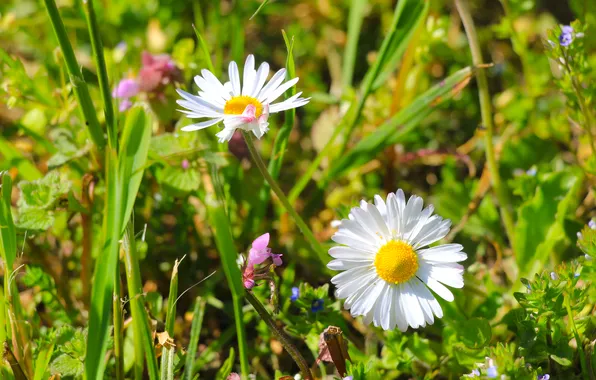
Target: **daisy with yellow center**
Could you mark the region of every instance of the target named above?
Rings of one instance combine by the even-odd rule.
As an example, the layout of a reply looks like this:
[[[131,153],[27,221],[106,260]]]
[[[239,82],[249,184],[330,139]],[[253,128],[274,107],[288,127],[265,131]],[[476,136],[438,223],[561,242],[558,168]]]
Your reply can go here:
[[[460,244],[445,244],[429,248],[425,247],[445,237],[449,231],[451,222],[433,214],[434,209],[431,204],[423,210],[423,199],[413,195],[407,201],[401,189],[394,193],[390,193],[385,201],[379,195],[375,196],[374,204],[362,201],[360,206],[352,209],[348,218],[341,221],[332,239],[341,245],[330,248],[329,253],[334,259],[328,265],[329,269],[343,271],[331,279],[336,288],[336,297],[345,300],[344,307],[354,316],[362,315],[365,323],[372,323],[386,330],[391,330],[397,327],[404,332],[409,326],[416,328],[434,323],[435,316],[441,318],[443,313],[440,305],[431,290],[446,301],[453,301],[453,295],[446,285],[456,288],[463,288],[463,266],[457,263],[468,258]]]
[[[274,74],[269,81],[265,84],[269,75],[269,63],[263,62],[256,71],[254,55],[249,55],[246,60],[241,85],[240,76],[237,64],[233,61],[228,66],[229,81],[223,85],[210,70],[203,69],[200,75],[195,76],[194,80],[199,89],[198,96],[179,89],[178,93],[183,97],[176,102],[185,109],[180,110],[190,118],[207,119],[207,120],[183,127],[182,131],[193,131],[209,127],[223,121],[224,129],[217,133],[220,142],[229,141],[236,129],[252,131],[259,140],[268,130],[268,118],[270,113],[275,113],[302,106],[308,103],[311,98],[300,98],[301,92],[283,101],[273,104],[280,96],[297,83],[299,78],[294,78],[284,83],[286,75],[286,69],[281,69]]]

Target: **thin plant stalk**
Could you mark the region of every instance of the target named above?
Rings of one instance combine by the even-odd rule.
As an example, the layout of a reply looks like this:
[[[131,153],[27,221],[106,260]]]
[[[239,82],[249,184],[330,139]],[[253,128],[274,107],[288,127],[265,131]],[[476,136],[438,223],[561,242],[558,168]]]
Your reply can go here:
[[[93,0],[83,0],[92,49],[95,63],[98,74],[100,91],[103,99],[105,119],[107,127],[108,143],[113,147],[117,147],[117,131],[116,120],[111,93],[104,54],[96,17],[93,5]]]
[[[253,138],[248,132],[242,131],[245,140],[253,160],[260,172],[280,201],[283,206],[293,219],[310,244],[312,249],[317,253],[321,262],[326,263],[326,258],[327,256],[323,248],[310,229],[307,225],[294,209],[277,183],[270,174],[255,146]]]
[[[259,315],[278,339],[289,354],[298,366],[302,374],[303,378],[308,380],[313,378],[309,367],[308,363],[300,353],[298,349],[291,343],[290,339],[282,329],[278,326],[269,313],[251,291],[247,290],[245,292],[245,297],[254,308]]]
[[[54,31],[59,43],[65,61],[72,85],[88,127],[89,133],[92,140],[99,150],[103,150],[106,144],[103,132],[100,126],[90,94],[79,64],[78,63],[56,4],[54,0],[44,0],[45,5]]]
[[[82,288],[82,301],[86,308],[89,309],[90,301],[90,292],[92,273],[92,254],[93,224],[92,220],[93,214],[93,207],[91,199],[91,194],[94,188],[93,174],[85,174],[82,182],[83,184],[81,193],[82,205],[87,209],[87,213],[81,212],[81,223],[83,236],[82,241],[81,270],[80,276]]]
[[[513,247],[514,241],[514,220],[511,212],[509,208],[510,202],[508,193],[501,180],[498,164],[495,153],[494,146],[494,126],[492,114],[491,100],[485,71],[480,68],[476,72],[479,94],[480,106],[482,121],[485,131],[484,135],[487,166],[490,173],[493,187],[500,205],[500,211],[501,217],[509,242]],[[465,0],[455,0],[455,4],[463,23],[468,39],[474,65],[477,67],[483,66],[483,59],[475,27],[470,13]]]
[[[148,316],[144,307],[140,269],[133,228],[134,223],[131,218],[126,229],[123,244],[128,289],[128,293],[131,305],[131,311],[133,322],[133,327],[135,346],[135,374],[138,375],[138,368],[141,368],[141,377],[142,379],[143,357],[143,353],[145,354],[149,376],[150,380],[157,380],[159,377],[159,373]]]
[[[183,378],[185,380],[192,380],[194,373],[193,366],[199,342],[200,332],[203,322],[206,305],[206,300],[201,297],[197,297],[195,303],[192,322],[191,326],[190,339],[187,349]]]
[[[115,280],[113,300],[114,345],[114,354],[116,365],[116,380],[124,380],[124,352],[123,319],[121,297],[120,265],[120,262],[118,261],[115,274]]]

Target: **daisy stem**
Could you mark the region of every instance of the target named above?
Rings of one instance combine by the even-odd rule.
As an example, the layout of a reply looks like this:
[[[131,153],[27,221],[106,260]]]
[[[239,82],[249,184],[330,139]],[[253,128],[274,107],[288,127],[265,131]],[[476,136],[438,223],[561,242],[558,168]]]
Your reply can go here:
[[[305,359],[300,353],[298,349],[290,342],[290,339],[283,330],[283,329],[278,326],[273,318],[251,291],[247,290],[245,292],[246,298],[255,310],[279,340],[285,349],[299,367],[304,379],[308,380],[313,378],[307,361]]]
[[[494,126],[492,117],[491,100],[489,92],[488,83],[485,72],[481,67],[476,72],[482,121],[485,131],[484,135],[487,166],[490,173],[493,187],[500,205],[500,212],[505,231],[512,247],[514,240],[514,220],[511,212],[509,208],[510,202],[509,196],[501,180],[493,142],[494,136]],[[465,0],[455,0],[455,4],[462,21],[469,42],[473,63],[477,67],[483,65],[483,59],[475,27],[472,18]]]
[[[320,243],[315,237],[313,233],[308,226],[298,214],[292,206],[287,198],[277,183],[273,178],[269,172],[255,146],[253,138],[248,132],[242,131],[243,135],[252,158],[257,167],[286,210],[292,217],[307,240],[310,244],[312,249],[317,253],[322,263],[327,263],[326,254]]]

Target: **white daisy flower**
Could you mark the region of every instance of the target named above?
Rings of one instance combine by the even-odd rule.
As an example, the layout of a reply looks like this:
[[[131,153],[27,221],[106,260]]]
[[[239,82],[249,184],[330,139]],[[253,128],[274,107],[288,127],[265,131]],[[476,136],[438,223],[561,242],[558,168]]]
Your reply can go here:
[[[454,297],[446,285],[456,288],[463,288],[463,266],[456,264],[468,258],[460,244],[446,244],[428,248],[423,248],[447,236],[451,222],[433,214],[434,209],[431,204],[423,210],[423,199],[412,195],[406,203],[404,193],[401,189],[394,193],[389,193],[386,203],[380,196],[375,195],[374,204],[362,201],[359,207],[352,208],[348,219],[343,219],[332,239],[341,245],[330,248],[329,253],[334,259],[327,265],[330,269],[344,271],[331,279],[336,288],[336,298],[345,299],[344,308],[350,310],[353,316],[363,315],[365,324],[372,323],[388,331],[396,327],[405,332],[409,326],[414,328],[423,327],[434,322],[434,316],[441,318],[443,314],[441,306],[429,289],[448,301],[453,301]]]
[[[240,75],[237,64],[233,60],[229,65],[228,72],[230,81],[222,85],[215,75],[208,70],[203,69],[200,75],[195,76],[194,81],[200,89],[197,96],[182,90],[177,90],[182,97],[177,103],[186,109],[180,111],[190,118],[207,118],[207,120],[183,127],[182,131],[192,131],[202,129],[216,124],[222,120],[225,128],[217,134],[220,142],[229,141],[236,129],[252,131],[259,140],[268,130],[268,118],[270,113],[275,113],[302,106],[308,103],[311,98],[301,98],[302,91],[283,101],[273,104],[282,94],[297,83],[299,78],[295,78],[283,83],[286,76],[286,69],[282,68],[274,74],[267,84],[265,83],[269,74],[269,63],[263,62],[256,71],[254,55],[249,55],[246,59],[241,87]]]

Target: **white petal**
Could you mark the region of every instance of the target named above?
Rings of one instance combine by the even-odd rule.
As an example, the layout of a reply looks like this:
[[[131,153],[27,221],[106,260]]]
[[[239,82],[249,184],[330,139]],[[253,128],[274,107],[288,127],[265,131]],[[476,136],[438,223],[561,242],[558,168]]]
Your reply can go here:
[[[374,254],[370,252],[366,252],[358,250],[343,246],[336,246],[329,249],[329,254],[334,258],[339,259],[356,261],[357,260],[374,260]]]
[[[379,296],[379,300],[377,302],[374,309],[374,320],[375,326],[381,326],[383,329],[388,330],[393,329],[395,323],[391,324],[395,319],[391,317],[396,313],[393,309],[392,303],[393,299],[392,289],[392,285],[386,284],[383,290]]]
[[[425,317],[427,323],[432,324],[434,323],[434,317],[433,315],[436,307],[438,306],[441,315],[442,317],[442,312],[438,303],[435,298],[425,285],[418,279],[414,278],[410,283],[417,295]]]
[[[183,90],[179,89],[177,89],[178,94],[191,103],[193,103],[197,104],[202,107],[215,111],[222,113],[223,113],[223,108],[214,105],[202,98],[191,94]],[[178,103],[182,105],[180,102]]]
[[[223,143],[230,140],[232,137],[235,131],[235,129],[231,128],[224,128],[219,132],[215,135],[219,138],[218,142]]]
[[[406,314],[406,319],[409,325],[414,328],[418,328],[426,324],[423,313],[417,298],[416,294],[407,281],[406,283],[402,284],[402,289],[401,296],[404,301],[404,310]]]
[[[378,221],[372,214],[370,210],[374,209],[376,210],[375,206],[371,204],[367,204],[367,210],[363,210],[362,208],[353,208],[350,213],[354,216],[354,220],[366,231],[367,231],[369,235],[373,236],[375,241],[386,239],[387,235],[387,228],[379,214],[380,222],[382,223],[377,223]]]
[[[272,103],[273,102],[286,91],[297,83],[299,79],[300,78],[296,77],[281,85],[276,89],[275,90],[271,90],[270,94],[268,95],[264,102],[268,103]]]
[[[348,260],[336,259],[331,261],[327,265],[327,267],[332,270],[340,271],[347,270],[358,267],[362,267],[364,265],[371,265],[373,264],[372,260]]]
[[[380,279],[368,286],[363,296],[358,299],[352,306],[350,310],[352,315],[366,315],[374,306],[377,301],[379,296],[385,287],[387,283]]]
[[[203,76],[197,75],[194,78],[195,83],[200,89],[214,97],[217,97],[225,101],[230,98],[229,94],[224,87],[219,81],[211,72],[207,70],[202,70]]]
[[[342,231],[339,231],[332,236],[332,240],[340,244],[343,244],[355,249],[371,253],[377,253],[377,247],[369,243],[368,243],[349,235]]]
[[[270,92],[276,90],[283,81],[285,77],[287,69],[283,68],[276,72],[266,85],[262,88],[257,97],[260,102],[264,102],[264,101],[268,96]]]
[[[374,203],[378,210],[385,220],[386,222],[387,220],[387,214],[388,214],[387,210],[387,206],[385,202],[381,196],[375,194],[374,199]]]
[[[254,57],[251,53],[247,58],[245,62],[244,69],[243,80],[242,95],[246,95],[250,96],[250,92],[253,88],[256,75],[254,68],[255,63],[254,61]]]
[[[185,126],[180,129],[183,131],[193,131],[203,129],[218,123],[219,122],[223,120],[222,118],[217,118],[219,119],[213,119]]]
[[[270,111],[271,113],[275,113],[295,108],[301,107],[309,103],[309,102],[311,98],[300,98],[300,99],[289,101],[291,99],[288,99],[284,101],[279,103],[273,104],[270,107]]]
[[[431,263],[454,262],[458,262],[463,261],[467,259],[466,253],[462,252],[463,247],[459,244],[445,244],[425,249],[419,250],[418,249],[417,254],[426,261]]]
[[[231,86],[233,93],[234,96],[238,96],[241,95],[241,87],[240,83],[238,66],[237,66],[236,62],[232,61],[229,65],[228,70]]]
[[[269,65],[267,62],[263,62],[259,67],[256,73],[256,79],[253,86],[249,96],[256,97],[262,88],[269,74]]]

